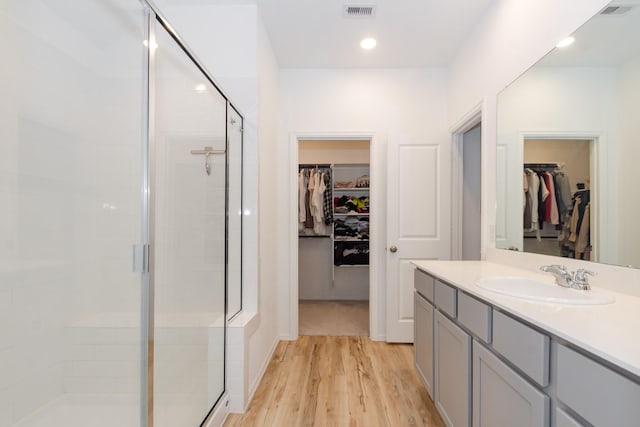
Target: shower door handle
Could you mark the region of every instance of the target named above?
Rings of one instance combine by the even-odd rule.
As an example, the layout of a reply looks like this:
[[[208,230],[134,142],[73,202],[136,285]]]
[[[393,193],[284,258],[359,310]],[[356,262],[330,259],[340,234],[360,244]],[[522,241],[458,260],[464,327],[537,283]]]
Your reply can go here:
[[[133,246],[133,272],[148,273],[149,271],[149,244],[137,244]]]

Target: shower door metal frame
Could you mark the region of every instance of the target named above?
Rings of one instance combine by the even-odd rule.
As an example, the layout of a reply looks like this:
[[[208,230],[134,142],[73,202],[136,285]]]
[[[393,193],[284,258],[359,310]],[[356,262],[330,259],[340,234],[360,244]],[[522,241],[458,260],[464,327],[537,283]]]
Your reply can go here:
[[[227,390],[226,373],[227,358],[226,349],[227,344],[228,278],[229,208],[229,108],[233,109],[240,117],[241,143],[241,219],[240,230],[241,242],[240,251],[242,255],[243,215],[243,198],[244,116],[219,85],[151,0],[141,0],[144,12],[144,28],[146,40],[146,55],[144,55],[143,134],[143,185],[142,190],[143,198],[142,245],[144,249],[143,255],[141,313],[141,382],[140,423],[141,427],[154,427],[153,415],[154,393],[153,383],[154,377],[154,333],[155,321],[154,317],[155,283],[154,271],[155,259],[155,172],[154,161],[156,153],[155,140],[155,69],[156,25],[160,24],[226,101],[225,120],[225,144],[226,148],[225,161],[225,243],[224,322],[223,391],[202,420],[203,425],[216,407]],[[242,284],[241,284],[241,301],[240,312],[242,309]],[[242,283],[242,261],[240,279]]]
[[[154,365],[153,361],[154,349],[154,303],[155,299],[154,286],[154,241],[155,211],[153,207],[154,199],[154,170],[151,166],[155,153],[154,143],[155,139],[155,110],[154,85],[155,77],[154,73],[155,37],[155,14],[148,4],[144,4],[144,23],[146,47],[144,58],[144,68],[143,125],[143,169],[144,173],[142,193],[143,197],[143,208],[142,235],[144,251],[143,256],[141,308],[141,354],[140,403],[140,427],[153,427],[153,374]]]

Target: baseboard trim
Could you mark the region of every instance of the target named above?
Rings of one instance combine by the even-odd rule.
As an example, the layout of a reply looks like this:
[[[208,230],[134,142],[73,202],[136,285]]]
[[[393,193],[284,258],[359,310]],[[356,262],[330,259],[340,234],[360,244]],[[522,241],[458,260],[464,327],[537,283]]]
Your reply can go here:
[[[243,412],[245,412],[252,401],[255,393],[259,385],[262,380],[268,366],[272,358],[275,351],[280,340],[279,338],[276,338],[267,356],[264,361],[259,374],[256,378],[252,385],[251,385],[249,394],[246,405]]]

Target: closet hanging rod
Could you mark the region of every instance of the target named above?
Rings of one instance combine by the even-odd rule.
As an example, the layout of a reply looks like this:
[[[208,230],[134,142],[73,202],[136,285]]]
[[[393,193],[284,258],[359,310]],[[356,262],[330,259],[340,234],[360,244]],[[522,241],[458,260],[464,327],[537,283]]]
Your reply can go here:
[[[331,166],[331,164],[322,164],[314,163],[312,164],[298,164],[299,168],[330,168]]]
[[[564,163],[556,162],[547,162],[545,163],[524,163],[523,166],[524,168],[537,169],[561,169],[564,165]]]

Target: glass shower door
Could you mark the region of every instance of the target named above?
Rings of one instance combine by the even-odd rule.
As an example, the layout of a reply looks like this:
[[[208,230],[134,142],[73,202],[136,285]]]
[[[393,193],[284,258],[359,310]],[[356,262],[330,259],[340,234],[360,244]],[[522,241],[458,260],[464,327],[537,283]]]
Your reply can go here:
[[[155,289],[154,366],[153,380],[154,410],[154,427],[198,426],[224,392],[226,232],[226,101],[161,25],[156,24],[154,128],[155,247],[154,274]]]
[[[132,246],[142,242],[143,120],[144,17],[141,3],[128,0],[0,0],[0,227],[0,427],[140,426],[141,312],[141,274],[132,271]]]

